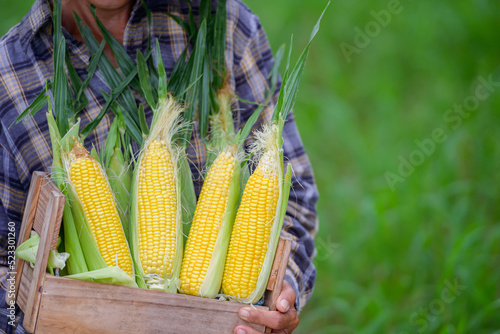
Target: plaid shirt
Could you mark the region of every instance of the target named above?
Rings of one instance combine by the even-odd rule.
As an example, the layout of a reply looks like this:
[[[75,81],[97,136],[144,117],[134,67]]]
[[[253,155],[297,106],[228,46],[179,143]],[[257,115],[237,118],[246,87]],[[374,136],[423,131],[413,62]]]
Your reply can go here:
[[[21,23],[12,28],[0,42],[0,275],[0,331],[24,333],[22,326],[8,326],[8,312],[4,297],[8,274],[7,264],[8,222],[15,222],[18,236],[26,196],[33,171],[50,171],[51,161],[51,144],[44,110],[9,128],[14,119],[31,103],[44,87],[47,80],[53,76],[53,53],[51,13],[47,0],[37,0]],[[317,193],[310,164],[305,152],[291,113],[283,130],[285,159],[293,165],[294,175],[287,213],[282,234],[293,239],[292,254],[288,267],[286,277],[297,294],[296,307],[299,311],[310,298],[315,280],[316,272],[312,260],[316,252],[313,239],[318,227],[316,212]],[[228,0],[226,60],[232,89],[241,99],[262,102],[269,72],[274,60],[265,34],[257,17],[239,0]],[[187,18],[188,7],[180,0],[161,1],[147,0],[147,4],[153,16],[152,34],[159,39],[164,63],[168,75],[187,42],[186,34],[166,13],[171,13]],[[148,33],[147,15],[138,1],[133,10],[124,34],[124,47],[131,57],[135,60],[136,49],[145,50]],[[80,114],[83,126],[96,116],[105,103],[100,90],[111,91],[98,70],[86,91],[90,105]],[[70,58],[81,78],[85,78],[90,54],[85,44],[78,41],[65,31]],[[192,162],[191,168],[196,182],[195,187],[198,195],[202,180],[198,171],[203,170],[206,152],[201,139],[194,134],[187,154]],[[93,145],[101,148],[110,125],[111,117],[107,115],[93,133],[89,135],[85,143],[88,149]],[[235,126],[242,126],[255,109],[256,105],[239,102],[235,119]],[[270,119],[273,110],[271,105],[263,111],[255,127],[259,127]],[[22,315],[17,311],[17,321],[22,323]],[[196,16],[197,8],[193,3],[193,10]]]

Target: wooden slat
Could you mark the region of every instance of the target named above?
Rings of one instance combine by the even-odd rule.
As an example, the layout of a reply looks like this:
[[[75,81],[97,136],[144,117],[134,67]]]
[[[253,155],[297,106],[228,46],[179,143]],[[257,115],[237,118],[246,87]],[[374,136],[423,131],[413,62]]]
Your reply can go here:
[[[176,294],[169,294],[133,288],[86,282],[51,276],[45,274],[49,251],[55,247],[64,205],[64,197],[44,173],[35,173],[30,190],[29,205],[24,217],[21,237],[25,240],[29,237],[29,232],[33,228],[40,234],[41,240],[34,271],[26,263],[19,268],[22,274],[16,281],[19,285],[18,303],[25,313],[23,325],[27,331],[39,333],[173,333],[231,333],[238,324],[246,324],[262,332],[267,329],[262,326],[247,323],[238,317],[237,312],[244,305],[237,303]],[[276,300],[280,293],[291,247],[291,240],[280,240],[273,265],[266,295],[265,306],[256,306],[262,309],[276,309]]]
[[[276,306],[277,300],[282,291],[282,287],[291,250],[292,242],[290,239],[280,238],[278,245],[269,280],[267,290],[265,296],[265,300],[264,305],[268,306],[269,310],[276,311]],[[271,333],[271,329],[266,328],[266,333]]]
[[[46,210],[43,209],[48,207],[47,206],[51,197],[53,197],[55,193],[59,194],[60,192],[56,185],[51,181],[47,174],[42,179],[40,193],[39,191],[38,203],[37,207],[40,208],[36,213],[34,219],[33,225],[33,229],[40,235],[41,235],[46,217]],[[54,251],[57,247],[58,235],[59,237],[60,224],[56,224],[54,231],[50,237],[50,249]],[[62,220],[62,216],[64,208],[64,201],[58,201],[58,205],[54,208],[57,212],[55,220],[59,222]]]
[[[280,238],[277,249],[273,266],[267,288],[265,299],[265,305],[269,307],[270,310],[276,310],[276,303],[277,299],[281,292],[284,278],[291,250],[292,241],[290,239]]]
[[[47,185],[51,182],[47,175],[45,175],[40,190],[39,200],[37,204],[37,211],[36,216],[44,217],[39,226],[38,231],[40,239],[33,275],[28,291],[29,296],[25,306],[23,326],[29,332],[34,332],[40,304],[41,296],[41,292],[40,288],[43,284],[45,278],[48,259],[54,237],[55,231],[59,229],[61,215],[59,211],[64,204],[65,196],[56,188]]]
[[[33,270],[28,262],[24,261],[24,267],[22,273],[21,281],[20,283],[18,295],[16,297],[16,302],[19,306],[22,311],[25,312],[27,304],[29,294],[29,290],[33,276]]]
[[[267,290],[273,290],[277,279],[279,270],[283,255],[285,243],[285,239],[281,238],[280,237],[275,255],[275,257],[271,271],[268,283]]]
[[[80,281],[47,275],[43,288],[37,330],[36,334],[51,333],[100,333],[104,334],[131,333],[145,333],[149,334],[160,333],[202,333],[211,334],[232,333],[234,328],[240,324],[245,324],[263,332],[265,327],[247,323],[237,316],[237,312],[244,305],[234,302],[222,301],[178,294],[172,294],[127,287]],[[267,307],[257,306],[259,308],[267,310]]]
[[[29,238],[32,228],[38,202],[38,199],[44,173],[40,172],[34,172],[32,177],[23,215],[22,223],[17,245],[18,247]],[[15,266],[17,273],[16,272],[14,301],[19,293],[19,288],[24,268],[24,261],[16,258]],[[9,306],[10,303],[9,294],[6,294],[6,301]]]

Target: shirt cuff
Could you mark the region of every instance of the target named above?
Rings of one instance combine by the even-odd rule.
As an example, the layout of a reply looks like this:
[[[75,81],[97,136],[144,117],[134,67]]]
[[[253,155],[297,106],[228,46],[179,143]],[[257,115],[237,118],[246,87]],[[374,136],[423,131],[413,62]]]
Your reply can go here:
[[[285,275],[285,280],[290,283],[290,284],[294,291],[296,295],[295,303],[294,307],[299,314],[300,310],[300,295],[298,285],[298,283],[296,279],[291,272],[290,272],[288,268],[287,271]]]

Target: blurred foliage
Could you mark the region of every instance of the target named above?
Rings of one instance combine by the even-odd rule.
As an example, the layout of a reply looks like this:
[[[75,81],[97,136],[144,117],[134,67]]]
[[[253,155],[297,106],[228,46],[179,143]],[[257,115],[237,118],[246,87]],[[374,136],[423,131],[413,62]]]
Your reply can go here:
[[[447,110],[472,99],[480,77],[487,79],[500,65],[500,45],[498,41],[500,3],[496,1],[401,1],[399,10],[377,34],[373,12],[387,10],[389,1],[333,1],[324,19],[320,32],[313,44],[296,107],[296,119],[313,166],[321,197],[319,204],[320,232],[316,238],[318,275],[313,298],[301,314],[300,333],[490,333],[500,330],[500,213],[498,202],[500,198],[500,86],[467,117],[458,117],[450,123]],[[248,4],[260,18],[274,50],[293,33],[296,56],[324,5],[324,1],[272,0],[254,0]],[[421,150],[416,142],[428,144],[424,161],[392,189],[386,179],[386,172],[397,174],[401,159],[415,158]],[[364,32],[368,23],[369,44],[347,60],[340,46],[345,43],[355,46],[356,27]],[[454,284],[455,280],[466,287],[452,302],[447,297],[447,282]],[[435,128],[441,128],[447,136],[443,143],[429,143]]]
[[[472,99],[481,78],[487,79],[500,65],[500,45],[498,41],[500,2],[493,0],[435,2],[428,0],[399,2],[399,14],[391,14],[388,24],[377,29],[372,11],[378,13],[397,1],[361,0],[333,2],[323,20],[321,30],[313,44],[295,109],[295,116],[307,151],[312,162],[321,196],[319,204],[320,232],[316,238],[318,253],[315,262],[318,272],[314,296],[302,313],[298,333],[500,333],[500,209],[500,87],[496,87],[469,115],[450,114],[447,110]],[[326,2],[290,0],[248,0],[247,4],[260,17],[274,51],[294,35],[294,54],[296,58]],[[29,2],[2,0],[5,9],[0,13],[0,33],[4,33],[27,12]],[[367,24],[372,37],[368,36],[369,42],[347,61],[340,47],[345,42],[355,47],[356,27],[364,32]],[[386,176],[388,172],[398,176],[401,160],[408,161],[422,157],[415,167],[391,187]],[[443,129],[445,138],[442,142],[432,141],[434,129]],[[423,153],[422,143],[426,144],[427,153]],[[498,73],[493,79],[500,82]]]
[[[0,0],[0,4],[2,9],[0,12],[0,37],[7,33],[10,28],[12,28],[15,24],[19,23],[22,18],[27,14],[30,8],[34,1],[18,1],[4,0]]]

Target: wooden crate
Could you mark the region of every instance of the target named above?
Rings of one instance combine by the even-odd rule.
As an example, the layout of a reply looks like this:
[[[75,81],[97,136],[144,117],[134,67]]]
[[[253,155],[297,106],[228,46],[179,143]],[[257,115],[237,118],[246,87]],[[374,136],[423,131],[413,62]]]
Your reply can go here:
[[[16,260],[17,273],[14,299],[24,313],[23,327],[30,333],[182,333],[232,333],[235,326],[245,324],[261,331],[272,332],[265,327],[247,323],[238,317],[237,312],[244,305],[238,303],[178,294],[152,291],[142,289],[98,283],[81,281],[51,275],[45,272],[50,249],[55,249],[63,212],[65,198],[46,173],[35,172],[30,187],[18,242],[18,246],[30,237],[31,230],[35,230],[41,238],[35,266],[33,270],[24,260]],[[277,298],[281,290],[292,242],[286,239],[280,239],[265,296],[265,306],[254,306],[261,309],[275,310]]]

